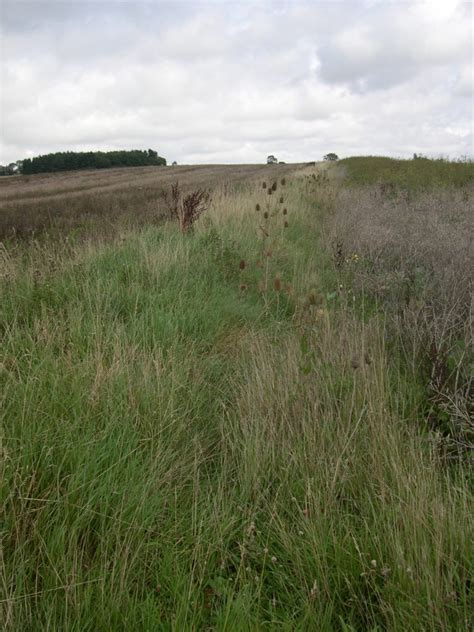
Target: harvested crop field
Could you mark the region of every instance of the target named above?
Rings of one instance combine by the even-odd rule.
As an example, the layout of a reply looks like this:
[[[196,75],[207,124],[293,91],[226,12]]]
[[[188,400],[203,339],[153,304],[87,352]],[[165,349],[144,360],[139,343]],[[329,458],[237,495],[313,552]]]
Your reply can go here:
[[[161,218],[163,211],[161,192],[177,180],[184,189],[201,188],[212,189],[219,185],[232,185],[265,177],[272,178],[290,173],[305,165],[204,165],[199,166],[149,167],[127,168],[100,170],[90,170],[5,177],[0,179],[0,238],[31,236],[46,231],[60,233],[74,228],[80,233],[88,232],[93,224],[100,232],[113,230],[112,224],[125,215],[127,224],[133,223],[138,224]]]

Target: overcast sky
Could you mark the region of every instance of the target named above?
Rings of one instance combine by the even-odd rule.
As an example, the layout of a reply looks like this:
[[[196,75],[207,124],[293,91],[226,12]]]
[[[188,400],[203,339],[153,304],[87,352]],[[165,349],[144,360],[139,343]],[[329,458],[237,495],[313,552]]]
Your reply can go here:
[[[472,119],[473,95],[473,4],[448,0],[422,2],[381,0],[353,1],[259,1],[233,2],[226,0],[181,2],[101,0],[1,1],[1,164],[51,151],[132,148],[154,148],[170,162],[191,163],[263,162],[270,152],[286,162],[317,160],[331,150],[342,156],[375,153],[409,158],[414,152],[455,157],[473,153]]]

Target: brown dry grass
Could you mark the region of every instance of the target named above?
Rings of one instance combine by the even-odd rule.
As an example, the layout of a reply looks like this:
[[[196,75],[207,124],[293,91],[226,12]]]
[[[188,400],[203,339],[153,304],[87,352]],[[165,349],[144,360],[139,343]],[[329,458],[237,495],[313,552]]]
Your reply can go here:
[[[15,237],[28,237],[45,231],[63,234],[75,230],[81,234],[109,235],[117,230],[117,222],[135,226],[151,223],[161,219],[166,211],[161,196],[162,191],[178,179],[184,191],[199,188],[213,189],[217,186],[235,187],[244,182],[287,175],[302,165],[204,165],[199,166],[155,167],[130,168],[103,170],[90,170],[5,178],[0,179],[0,240]]]
[[[471,184],[463,189],[436,188],[422,193],[407,191],[387,195],[380,186],[340,188],[334,206],[335,213],[330,217],[333,254],[336,265],[355,291],[382,306],[390,317],[388,335],[403,342],[405,356],[410,364],[418,365],[422,378],[420,386],[425,390],[428,406],[426,417],[432,428],[447,438],[450,447],[449,454],[469,451],[474,445],[472,398],[474,393],[473,366],[473,287],[474,251],[472,247],[474,220],[472,209],[474,188]]]

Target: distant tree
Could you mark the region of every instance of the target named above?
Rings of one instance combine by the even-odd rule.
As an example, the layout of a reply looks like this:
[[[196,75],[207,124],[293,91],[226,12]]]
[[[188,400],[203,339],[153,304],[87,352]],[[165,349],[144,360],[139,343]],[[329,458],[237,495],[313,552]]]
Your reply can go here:
[[[267,158],[267,164],[273,164],[278,163],[278,162],[277,158],[273,155],[269,155]]]
[[[177,166],[178,163],[175,161],[173,161],[172,164],[172,166]]]
[[[26,159],[22,163],[22,170],[24,174],[28,174],[46,172],[50,172],[91,168],[101,169],[113,167],[133,166],[166,165],[166,159],[159,156],[157,152],[149,148],[148,151],[140,150],[121,151],[99,152],[59,152]]]
[[[324,161],[336,161],[339,159],[337,155],[337,154],[331,152],[327,154],[323,157]]]

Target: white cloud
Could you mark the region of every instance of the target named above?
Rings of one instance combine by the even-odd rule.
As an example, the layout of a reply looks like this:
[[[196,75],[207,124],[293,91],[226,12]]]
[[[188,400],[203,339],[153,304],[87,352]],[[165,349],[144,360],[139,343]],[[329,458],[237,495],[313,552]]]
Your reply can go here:
[[[40,2],[2,3],[2,163],[38,153],[71,149],[155,148],[167,158],[181,162],[261,162],[270,152],[287,161],[318,159],[329,150],[342,154],[379,153],[408,156],[416,152],[458,155],[472,152],[472,81],[472,9],[465,3],[332,2],[262,2],[239,5],[224,2],[200,3]]]

